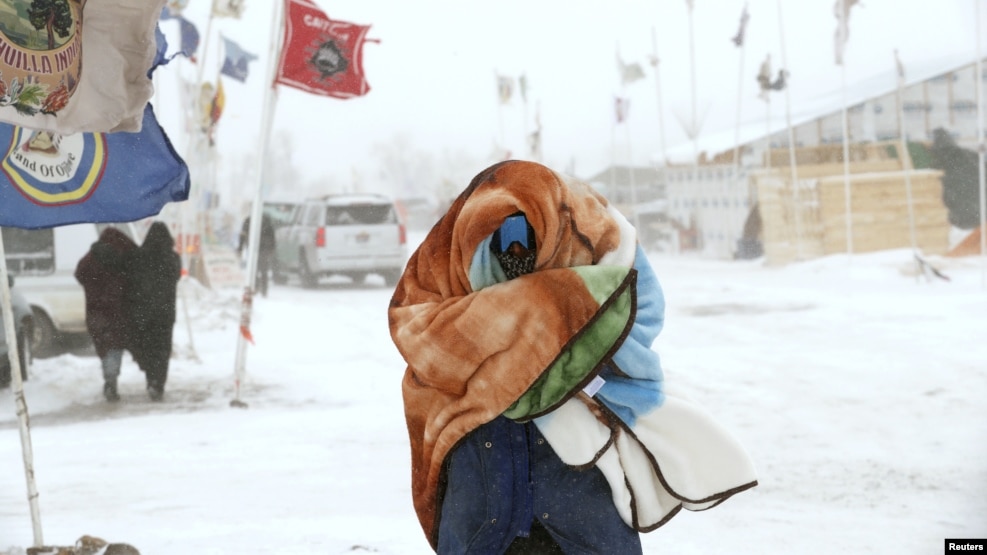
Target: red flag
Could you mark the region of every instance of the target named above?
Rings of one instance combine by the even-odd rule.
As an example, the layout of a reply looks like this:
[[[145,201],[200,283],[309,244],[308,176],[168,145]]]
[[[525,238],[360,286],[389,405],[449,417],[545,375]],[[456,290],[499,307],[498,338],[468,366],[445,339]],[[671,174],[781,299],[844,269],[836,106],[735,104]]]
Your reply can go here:
[[[362,61],[362,49],[369,27],[330,19],[310,0],[285,0],[286,10],[286,28],[275,82],[314,94],[346,99],[366,94],[370,89],[363,74]]]
[[[630,98],[615,97],[615,107],[616,123],[619,124],[623,123],[626,119],[628,114],[630,101]]]

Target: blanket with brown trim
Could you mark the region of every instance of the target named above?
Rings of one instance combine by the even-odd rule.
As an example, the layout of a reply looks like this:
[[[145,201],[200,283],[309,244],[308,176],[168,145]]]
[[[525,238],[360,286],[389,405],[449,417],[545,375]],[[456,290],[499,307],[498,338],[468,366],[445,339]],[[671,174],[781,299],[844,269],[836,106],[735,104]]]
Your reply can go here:
[[[389,304],[389,323],[392,339],[408,364],[402,384],[406,420],[411,444],[413,501],[424,532],[435,548],[437,535],[439,487],[445,457],[467,433],[502,414],[519,421],[534,420],[564,461],[574,466],[597,465],[610,482],[615,502],[628,524],[644,531],[658,525],[683,506],[703,509],[724,499],[722,487],[753,486],[752,467],[747,459],[742,472],[709,482],[702,472],[698,483],[687,469],[685,497],[674,493],[679,476],[658,471],[652,451],[675,458],[680,455],[703,456],[703,446],[692,452],[663,444],[675,419],[655,423],[648,415],[665,404],[660,367],[650,345],[660,326],[663,303],[657,281],[647,283],[644,313],[658,316],[639,318],[638,267],[651,270],[636,243],[634,228],[600,195],[588,186],[532,162],[508,161],[493,166],[476,176],[413,254]],[[508,216],[522,211],[534,232],[537,247],[534,272],[508,280],[489,249],[491,237]],[[605,370],[611,378],[594,399],[582,390]],[[731,447],[715,453],[729,459],[747,456]]]

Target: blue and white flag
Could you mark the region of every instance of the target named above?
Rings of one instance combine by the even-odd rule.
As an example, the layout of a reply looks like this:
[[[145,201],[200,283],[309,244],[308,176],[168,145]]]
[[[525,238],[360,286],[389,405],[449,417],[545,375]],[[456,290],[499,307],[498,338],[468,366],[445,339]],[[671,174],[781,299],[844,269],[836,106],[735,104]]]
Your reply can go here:
[[[172,56],[180,54],[193,61],[197,61],[195,56],[200,40],[200,35],[197,29],[193,23],[178,13],[174,12],[166,5],[160,16],[160,21],[174,20],[178,20],[180,35],[180,50]]]
[[[158,214],[166,203],[187,200],[190,186],[189,171],[155,118],[152,105],[146,104],[140,132],[60,134],[0,123],[0,225],[30,229],[52,227],[84,222],[120,222],[133,221]]]
[[[234,42],[222,36],[225,47],[225,58],[220,71],[221,73],[241,82],[245,82],[248,74],[248,62],[258,59],[256,55],[246,51]]]

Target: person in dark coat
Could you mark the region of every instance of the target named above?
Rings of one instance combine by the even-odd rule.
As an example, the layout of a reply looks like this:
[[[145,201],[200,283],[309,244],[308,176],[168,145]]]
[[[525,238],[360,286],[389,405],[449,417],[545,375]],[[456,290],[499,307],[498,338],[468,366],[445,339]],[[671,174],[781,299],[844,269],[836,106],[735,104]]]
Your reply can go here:
[[[120,373],[123,351],[127,347],[129,324],[126,317],[124,301],[126,279],[125,274],[125,259],[137,249],[137,244],[118,228],[108,227],[101,234],[97,242],[92,245],[89,252],[79,261],[74,276],[84,289],[87,329],[97,354],[101,361],[104,380],[104,397],[111,402],[118,401],[117,380]]]
[[[126,308],[128,321],[131,327],[130,349],[135,360],[146,376],[148,394],[153,401],[161,400],[163,396],[172,348],[173,329],[176,319],[176,306],[177,284],[181,275],[181,259],[175,251],[175,243],[166,225],[160,222],[156,222],[151,225],[142,245],[129,256],[127,262]]]
[[[255,286],[257,291],[263,296],[267,296],[269,277],[275,262],[276,239],[274,227],[270,217],[266,214],[262,214],[259,249],[257,262]],[[244,221],[241,229],[237,251],[240,256],[249,243],[250,219],[249,215]]]

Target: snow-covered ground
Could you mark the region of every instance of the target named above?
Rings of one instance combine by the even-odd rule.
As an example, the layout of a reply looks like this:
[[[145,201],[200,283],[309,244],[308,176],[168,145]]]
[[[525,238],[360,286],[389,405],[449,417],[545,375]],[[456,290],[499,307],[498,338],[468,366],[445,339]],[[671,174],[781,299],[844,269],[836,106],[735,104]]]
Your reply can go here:
[[[932,259],[952,281],[917,279],[907,250],[864,255],[830,257],[779,268],[766,267],[759,261],[731,262],[656,255],[652,259],[667,296],[666,327],[654,348],[661,353],[667,380],[678,384],[735,431],[752,453],[760,474],[760,486],[704,513],[680,513],[667,525],[643,536],[646,553],[703,554],[830,553],[923,554],[942,552],[944,538],[987,537],[987,295],[979,259]],[[403,363],[388,334],[386,313],[390,292],[381,282],[360,286],[341,281],[307,291],[294,283],[273,287],[270,297],[256,299],[242,399],[250,408],[231,408],[239,303],[238,292],[184,287],[188,320],[180,313],[165,403],[150,403],[143,389],[143,374],[125,357],[119,405],[103,402],[98,359],[85,352],[36,361],[26,386],[44,543],[66,545],[85,533],[132,544],[145,555],[200,554],[340,554],[364,552],[397,555],[430,553],[411,506],[409,456],[400,392]],[[0,391],[0,554],[21,554],[34,540],[15,412],[10,389]]]

